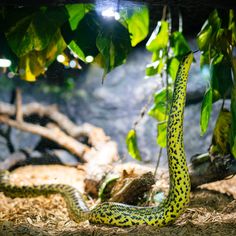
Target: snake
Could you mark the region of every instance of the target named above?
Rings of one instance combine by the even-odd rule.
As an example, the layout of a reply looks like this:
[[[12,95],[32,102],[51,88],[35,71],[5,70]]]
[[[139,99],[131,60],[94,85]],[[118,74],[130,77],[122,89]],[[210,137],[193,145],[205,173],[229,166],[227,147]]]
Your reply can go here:
[[[79,223],[86,220],[93,224],[102,224],[122,227],[126,226],[141,225],[151,225],[159,227],[168,225],[174,222],[185,210],[189,203],[191,186],[184,147],[183,132],[184,109],[186,98],[186,91],[188,75],[193,59],[193,52],[189,52],[182,59],[179,64],[176,78],[174,83],[173,96],[168,116],[167,131],[167,151],[169,171],[169,189],[168,196],[157,206],[134,206],[121,203],[109,202],[99,203],[90,209],[87,205],[83,195],[75,188],[69,185],[61,184],[47,184],[28,186],[17,186],[9,183],[9,173],[5,171],[0,171],[0,192],[2,192],[8,197],[14,198],[17,197],[33,197],[41,195],[60,194],[65,200],[69,214],[72,220]]]

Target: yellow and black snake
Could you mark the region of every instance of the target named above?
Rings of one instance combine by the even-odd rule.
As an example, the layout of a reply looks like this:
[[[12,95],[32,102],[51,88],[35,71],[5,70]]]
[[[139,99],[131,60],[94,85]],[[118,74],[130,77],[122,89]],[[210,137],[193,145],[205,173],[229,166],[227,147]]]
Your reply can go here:
[[[183,118],[186,95],[186,89],[188,74],[193,58],[193,53],[191,52],[182,59],[179,67],[175,83],[171,108],[168,120],[167,135],[167,147],[169,168],[170,180],[170,187],[168,196],[159,207],[140,207],[111,202],[107,202],[97,205],[92,209],[88,208],[79,191],[72,187],[67,185],[57,184],[33,186],[22,186],[20,187],[8,184],[7,177],[7,172],[0,172],[0,191],[10,197],[32,197],[40,195],[45,195],[59,193],[63,196],[66,202],[70,216],[74,221],[79,222],[87,220],[92,223],[97,223],[120,226],[147,225],[164,226],[174,221],[185,209],[189,202],[190,194],[190,180],[187,167],[183,139]]]

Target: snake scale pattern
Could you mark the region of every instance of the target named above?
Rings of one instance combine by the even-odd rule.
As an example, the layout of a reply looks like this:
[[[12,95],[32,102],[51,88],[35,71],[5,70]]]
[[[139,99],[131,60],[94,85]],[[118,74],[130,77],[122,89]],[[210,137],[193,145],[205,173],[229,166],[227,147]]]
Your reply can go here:
[[[189,202],[190,196],[190,182],[184,149],[183,136],[183,118],[186,96],[186,89],[189,69],[193,59],[193,53],[191,52],[185,56],[180,63],[175,82],[172,102],[167,127],[167,148],[170,179],[170,184],[168,197],[159,206],[149,207],[140,207],[111,202],[107,202],[96,205],[93,209],[89,209],[84,200],[80,192],[74,188],[68,185],[57,184],[33,186],[17,186],[9,184],[8,179],[9,172],[0,171],[0,191],[4,193],[7,196],[12,198],[17,197],[32,197],[42,195],[47,195],[56,193],[60,193],[64,198],[66,202],[70,217],[77,222],[88,220],[92,223],[96,223],[120,226],[145,225],[165,226],[175,221],[180,214],[184,211]]]

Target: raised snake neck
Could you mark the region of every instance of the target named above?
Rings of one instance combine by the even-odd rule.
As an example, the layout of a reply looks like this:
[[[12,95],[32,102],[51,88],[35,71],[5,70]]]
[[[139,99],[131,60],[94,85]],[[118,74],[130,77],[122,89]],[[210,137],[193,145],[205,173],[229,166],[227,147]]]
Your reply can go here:
[[[92,223],[97,223],[121,226],[139,225],[143,224],[147,225],[164,226],[174,221],[185,209],[189,202],[190,194],[190,182],[184,149],[183,136],[183,118],[186,95],[186,89],[188,74],[193,58],[193,53],[191,52],[183,58],[180,64],[175,82],[171,107],[168,120],[167,133],[167,148],[170,179],[170,186],[168,196],[159,207],[140,207],[111,202],[107,202],[97,205],[91,210],[88,208],[80,192],[76,189],[68,185],[56,184],[33,186],[20,186],[10,185],[7,180],[7,173],[3,172],[0,172],[0,191],[10,197],[30,197],[59,193],[64,197],[71,218],[77,222],[88,220]]]

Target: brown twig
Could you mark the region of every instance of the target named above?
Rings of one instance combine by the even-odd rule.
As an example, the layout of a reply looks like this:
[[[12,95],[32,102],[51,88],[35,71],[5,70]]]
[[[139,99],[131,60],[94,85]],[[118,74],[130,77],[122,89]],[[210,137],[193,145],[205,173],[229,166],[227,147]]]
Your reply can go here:
[[[16,96],[15,105],[16,109],[15,107],[16,113],[16,119],[18,122],[22,122],[23,120],[22,105],[22,96],[21,91],[18,87],[16,90]]]
[[[72,153],[80,158],[84,161],[88,161],[84,158],[84,154],[89,150],[89,147],[79,142],[73,138],[69,136],[62,131],[58,129],[45,128],[45,127],[38,125],[32,124],[25,122],[19,122],[10,118],[5,115],[0,115],[0,122],[5,124],[23,131],[32,133],[38,135],[39,135],[54,142],[58,144]]]
[[[110,139],[105,134],[102,129],[96,127],[90,124],[84,124],[80,126],[79,126],[71,121],[67,116],[58,111],[58,110],[56,105],[43,105],[39,103],[35,102],[34,103],[30,103],[22,106],[22,111],[23,117],[27,117],[35,114],[41,117],[46,117],[53,121],[54,122],[64,131],[69,135],[74,138],[77,138],[81,136],[87,136],[89,139],[89,143],[94,146],[101,142],[107,141]],[[16,107],[8,103],[0,102],[0,114],[6,115],[9,116],[14,116],[16,112]]]

